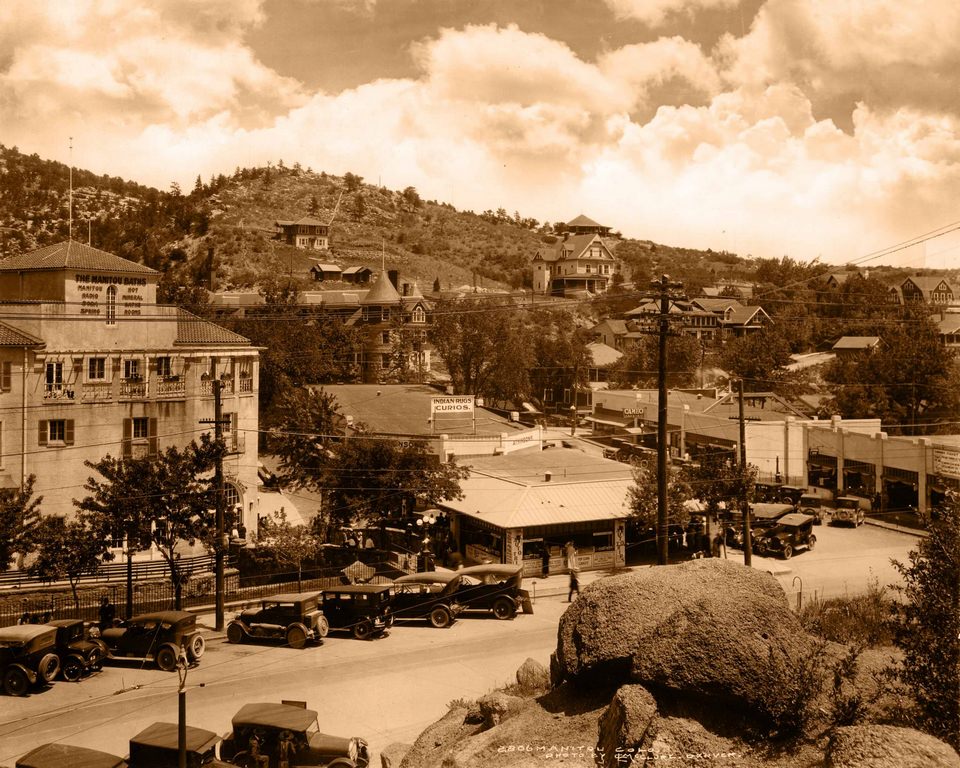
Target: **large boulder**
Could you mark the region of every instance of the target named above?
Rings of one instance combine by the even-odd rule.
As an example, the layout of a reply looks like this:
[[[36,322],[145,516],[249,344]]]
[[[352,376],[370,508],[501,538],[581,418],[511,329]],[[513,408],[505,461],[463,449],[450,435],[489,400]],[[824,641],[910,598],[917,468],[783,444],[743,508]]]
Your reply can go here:
[[[599,764],[605,768],[621,768],[625,765],[629,765],[637,754],[645,754],[652,744],[656,729],[657,705],[652,695],[642,685],[625,685],[619,689],[598,722],[597,760]]]
[[[864,725],[836,728],[832,735],[827,748],[825,764],[827,768],[960,768],[960,757],[951,746],[931,736],[912,729],[880,725]]]
[[[380,751],[381,764],[381,768],[400,768],[403,758],[410,750],[413,745],[395,742],[390,744]]]
[[[604,672],[613,676],[613,682],[626,682],[634,655],[645,639],[653,636],[658,628],[669,624],[675,614],[694,603],[731,595],[740,595],[745,603],[762,602],[771,618],[784,621],[784,631],[800,631],[798,622],[789,609],[785,594],[776,580],[768,574],[720,558],[706,558],[678,565],[659,567],[598,580],[585,587],[581,595],[561,617],[556,651],[551,659],[551,675],[554,685],[589,671],[594,678]]]
[[[522,691],[527,692],[535,692],[546,689],[550,687],[550,673],[544,665],[537,661],[528,657],[518,669],[516,673],[517,682]]]
[[[493,728],[523,708],[525,702],[523,698],[510,695],[500,691],[495,691],[485,695],[478,700],[484,728]]]

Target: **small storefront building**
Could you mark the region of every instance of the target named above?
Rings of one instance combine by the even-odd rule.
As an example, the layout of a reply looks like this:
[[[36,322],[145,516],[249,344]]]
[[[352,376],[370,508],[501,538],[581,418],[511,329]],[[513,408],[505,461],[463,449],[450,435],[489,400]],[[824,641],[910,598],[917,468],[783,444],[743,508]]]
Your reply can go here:
[[[629,514],[629,489],[633,482],[629,466],[615,461],[589,456],[576,449],[551,448],[546,450],[529,450],[506,456],[484,457],[472,460],[470,477],[460,483],[464,498],[444,502],[441,506],[449,513],[452,537],[468,563],[497,562],[523,564],[525,577],[541,574],[545,548],[549,554],[549,573],[566,573],[565,546],[570,541],[576,547],[580,570],[610,569],[626,565],[625,521]]]

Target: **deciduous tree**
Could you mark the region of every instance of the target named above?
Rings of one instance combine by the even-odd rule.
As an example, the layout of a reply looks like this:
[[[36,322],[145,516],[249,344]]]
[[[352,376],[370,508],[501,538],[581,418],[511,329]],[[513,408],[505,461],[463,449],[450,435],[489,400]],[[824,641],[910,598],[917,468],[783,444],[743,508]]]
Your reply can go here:
[[[44,518],[38,526],[36,533],[37,556],[30,569],[32,574],[43,579],[56,580],[67,580],[70,586],[76,610],[80,609],[77,585],[81,578],[95,573],[101,562],[112,559],[113,555],[109,552],[107,538],[93,525],[88,516],[82,515],[71,521],[55,516]]]
[[[295,568],[297,573],[298,591],[302,591],[302,580],[303,566],[317,556],[323,543],[307,526],[291,524],[283,510],[275,512],[272,520],[268,518],[262,522],[257,538],[258,549],[269,555],[279,564]]]
[[[40,505],[42,497],[32,498],[36,477],[30,474],[22,488],[0,490],[0,572],[5,571],[9,568],[12,559],[16,556],[20,559],[34,548],[34,535],[40,519]]]
[[[610,368],[609,374],[612,387],[628,387],[651,388],[657,386],[659,363],[659,341],[655,333],[642,338],[628,349],[620,360]],[[670,335],[667,341],[667,383],[669,387],[687,386],[694,382],[701,355],[701,346],[697,340],[687,335]]]

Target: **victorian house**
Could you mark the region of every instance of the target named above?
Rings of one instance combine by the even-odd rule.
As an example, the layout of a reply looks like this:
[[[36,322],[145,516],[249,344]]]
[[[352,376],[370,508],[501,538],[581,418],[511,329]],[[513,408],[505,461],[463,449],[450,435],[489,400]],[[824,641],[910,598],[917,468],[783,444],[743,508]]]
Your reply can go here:
[[[619,273],[621,267],[603,237],[609,232],[609,227],[602,226],[581,215],[566,225],[567,229],[561,240],[552,244],[544,244],[533,257],[533,293],[561,296],[576,295],[583,292],[594,294],[606,292],[612,284],[614,276]]]

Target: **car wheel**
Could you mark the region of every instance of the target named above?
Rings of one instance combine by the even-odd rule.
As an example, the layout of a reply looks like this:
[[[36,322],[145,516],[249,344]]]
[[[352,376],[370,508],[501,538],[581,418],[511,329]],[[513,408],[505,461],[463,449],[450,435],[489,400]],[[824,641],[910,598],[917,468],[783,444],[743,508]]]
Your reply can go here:
[[[6,694],[12,696],[25,696],[30,686],[29,678],[25,670],[21,667],[16,665],[8,668],[3,675],[3,687]]]
[[[246,633],[238,622],[231,622],[227,628],[227,639],[229,643],[236,644],[242,643],[246,637]]]
[[[815,548],[816,542],[817,540],[815,536],[811,535],[808,540],[808,541],[807,545],[809,550],[813,550]]]
[[[789,544],[785,544],[782,553],[782,555],[785,560],[790,559],[792,555],[792,548]]]
[[[41,681],[48,684],[52,683],[56,678],[60,670],[60,661],[58,656],[53,653],[49,653],[42,658],[37,668],[38,674]]]
[[[62,666],[61,673],[64,680],[68,682],[76,682],[80,680],[83,674],[84,668],[84,661],[79,657],[71,654],[64,662]]]
[[[198,633],[190,637],[187,644],[187,652],[188,658],[192,661],[198,661],[204,654],[206,645],[204,636]]]
[[[496,600],[492,607],[492,611],[495,617],[500,620],[506,620],[514,618],[516,611],[514,603],[509,598],[501,597]]]
[[[105,655],[103,648],[99,645],[90,651],[88,658],[87,666],[90,670],[99,671],[103,666],[103,662]]]
[[[444,628],[450,625],[452,621],[449,611],[445,607],[438,606],[431,611],[429,617],[429,621],[432,626],[436,628]]]
[[[368,620],[364,619],[355,624],[352,630],[353,637],[356,639],[361,640],[369,639],[371,637],[373,628],[371,623]]]
[[[286,641],[288,646],[295,649],[302,649],[306,646],[307,640],[307,635],[306,630],[302,625],[296,624],[288,627],[286,634]]]
[[[171,672],[175,670],[177,666],[178,656],[178,650],[173,646],[169,644],[165,644],[158,649],[156,656],[156,664],[162,671]]]
[[[325,616],[321,615],[318,619],[316,629],[316,633],[318,637],[323,638],[327,637],[329,633],[329,623]]]

